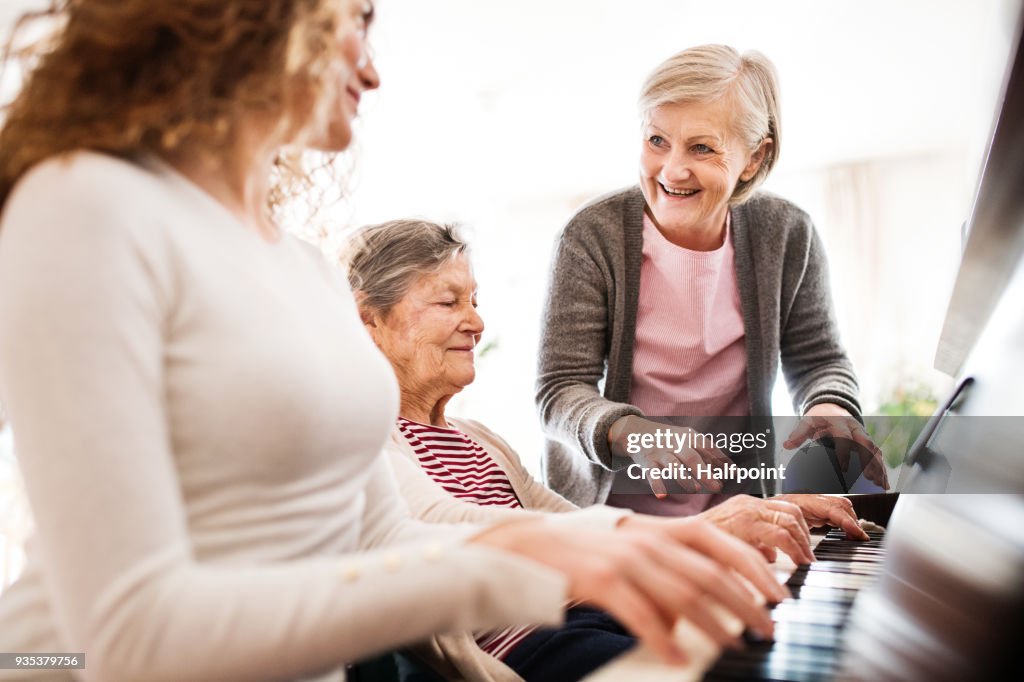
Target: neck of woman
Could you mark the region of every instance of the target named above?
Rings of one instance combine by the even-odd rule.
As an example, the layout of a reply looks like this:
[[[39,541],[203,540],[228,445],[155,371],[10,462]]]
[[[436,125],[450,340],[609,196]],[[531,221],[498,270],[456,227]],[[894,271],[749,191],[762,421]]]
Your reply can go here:
[[[694,225],[682,227],[660,225],[648,210],[647,215],[667,240],[677,246],[693,251],[714,251],[723,245],[726,233],[726,221],[728,214],[728,205]]]
[[[402,391],[401,397],[400,416],[411,421],[446,428],[450,428],[445,418],[445,407],[454,394],[438,396],[427,396],[420,394],[414,394]]]
[[[272,166],[277,153],[277,147],[255,131],[241,126],[223,150],[184,148],[166,153],[164,159],[184,176],[222,205],[244,225],[252,229],[269,241],[277,241],[281,234],[270,214],[269,199]]]

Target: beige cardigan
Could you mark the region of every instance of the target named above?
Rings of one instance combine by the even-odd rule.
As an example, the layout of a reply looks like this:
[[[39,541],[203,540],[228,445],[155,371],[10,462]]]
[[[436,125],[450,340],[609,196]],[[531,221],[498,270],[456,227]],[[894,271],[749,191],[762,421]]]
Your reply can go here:
[[[546,511],[550,523],[613,527],[630,511],[599,505],[582,510],[541,484],[526,470],[516,452],[499,436],[477,421],[449,418],[448,423],[477,442],[488,452],[507,475],[514,491],[525,509],[482,506],[453,497],[423,471],[411,446],[396,425],[385,448],[404,497],[414,518],[433,523],[463,523],[488,524],[528,517],[543,518]],[[438,635],[411,649],[417,657],[448,679],[467,680],[475,682],[521,682],[522,678],[500,661],[482,651],[470,633]]]

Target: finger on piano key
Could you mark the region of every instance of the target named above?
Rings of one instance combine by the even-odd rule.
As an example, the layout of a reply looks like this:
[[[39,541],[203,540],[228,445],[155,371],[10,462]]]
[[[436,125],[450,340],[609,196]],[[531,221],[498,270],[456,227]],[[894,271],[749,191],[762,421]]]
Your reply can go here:
[[[722,650],[707,635],[686,619],[680,618],[676,625],[673,636],[687,657],[687,663],[680,666],[667,665],[649,648],[641,645],[599,669],[586,678],[583,682],[621,682],[626,679],[632,682],[696,682],[702,679],[705,673],[720,655]],[[741,621],[726,610],[719,607],[712,607],[723,628],[739,637],[743,629]]]

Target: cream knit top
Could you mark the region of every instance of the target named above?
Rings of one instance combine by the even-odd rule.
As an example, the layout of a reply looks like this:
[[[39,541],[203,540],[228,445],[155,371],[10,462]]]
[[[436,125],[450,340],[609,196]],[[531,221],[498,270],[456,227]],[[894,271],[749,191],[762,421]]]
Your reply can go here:
[[[381,450],[397,415],[397,389],[392,371],[361,326],[346,282],[313,248],[289,237],[271,244],[243,225],[208,195],[161,163],[135,164],[90,152],[42,163],[19,183],[0,217],[0,398],[12,422],[18,456],[38,530],[24,577],[0,597],[0,651],[86,652],[85,680],[244,680],[295,679],[320,675],[356,659],[450,629],[467,630],[558,619],[567,594],[563,576],[506,554],[461,544],[477,527],[433,526],[410,520]],[[70,679],[54,673],[24,679]]]

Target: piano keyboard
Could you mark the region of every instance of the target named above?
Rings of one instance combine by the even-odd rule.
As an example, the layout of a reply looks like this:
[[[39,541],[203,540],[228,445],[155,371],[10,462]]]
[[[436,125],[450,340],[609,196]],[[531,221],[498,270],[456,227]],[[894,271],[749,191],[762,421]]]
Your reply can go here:
[[[815,548],[816,563],[799,566],[787,582],[794,596],[773,608],[772,615],[775,625],[775,640],[766,642],[747,639],[745,649],[726,651],[704,678],[706,682],[733,680],[757,680],[787,682],[825,682],[834,679],[839,672],[842,634],[858,591],[875,582],[881,573],[884,554],[883,533],[869,533],[870,541],[847,540],[843,531],[835,529],[830,531]]]

